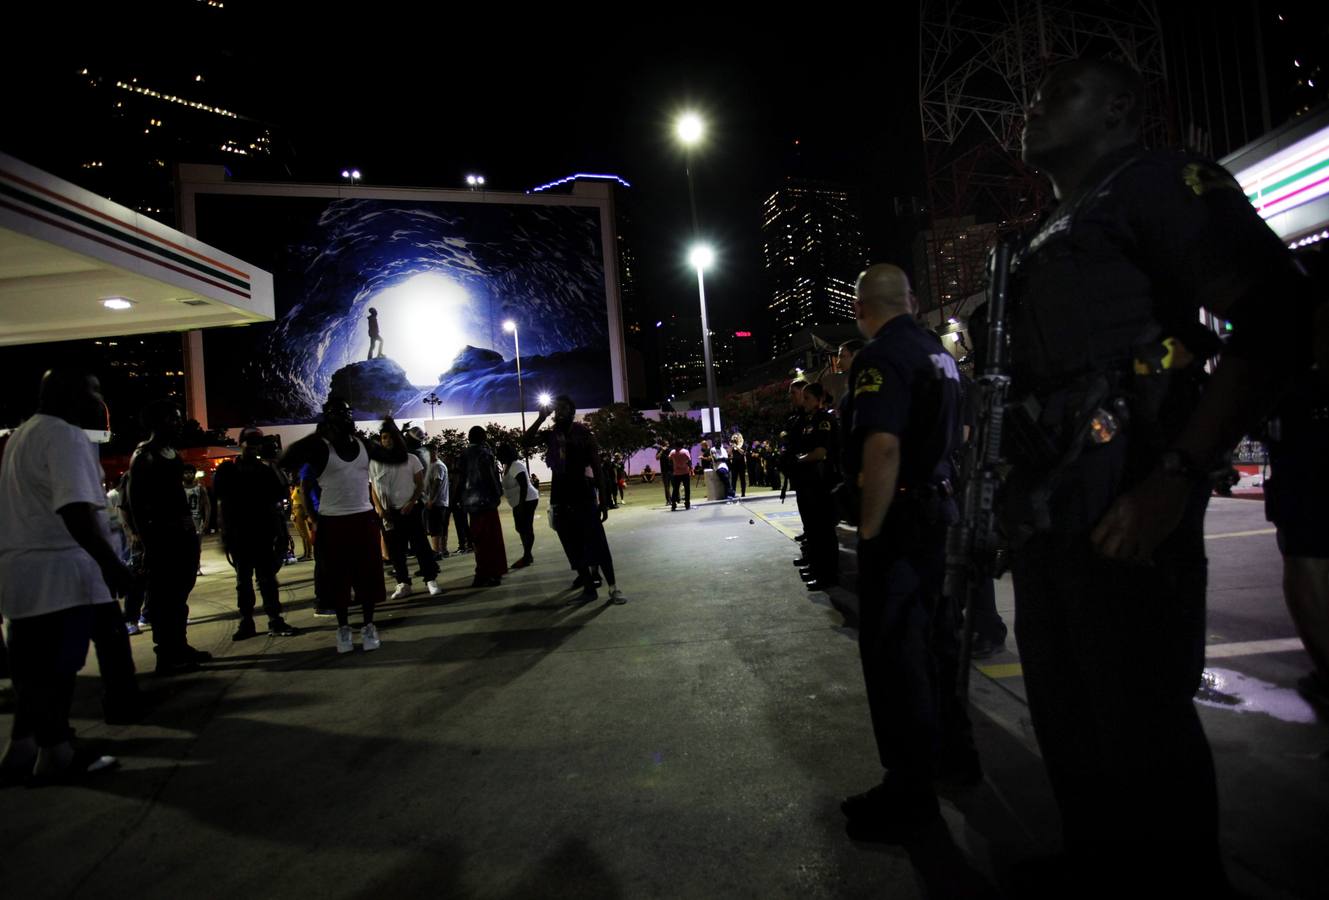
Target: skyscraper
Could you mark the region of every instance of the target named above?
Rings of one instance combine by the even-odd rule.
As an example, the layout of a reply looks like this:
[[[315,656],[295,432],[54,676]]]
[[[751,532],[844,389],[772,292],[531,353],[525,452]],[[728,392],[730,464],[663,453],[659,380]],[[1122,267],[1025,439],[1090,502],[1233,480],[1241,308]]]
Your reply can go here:
[[[790,178],[764,201],[762,227],[764,260],[771,291],[773,350],[777,356],[790,348],[794,334],[808,327],[853,321],[853,281],[867,262],[860,219],[848,190],[829,184]]]
[[[163,33],[129,47],[112,38],[54,49],[33,73],[35,84],[20,92],[0,144],[11,154],[169,226],[176,226],[175,168],[178,163],[226,165],[242,178],[285,177],[291,149],[277,127],[255,116],[265,86],[255,75],[252,58],[238,52],[251,37],[224,0],[201,0],[197,3],[171,4]],[[150,20],[154,13],[144,10],[141,16]]]
[[[706,388],[705,371],[700,316],[673,315],[660,322],[656,329],[660,348],[659,355],[661,359],[660,374],[664,383],[665,397],[676,397],[689,392]],[[717,332],[711,329],[712,357],[718,385],[730,384],[737,372],[736,339],[732,332]]]
[[[998,232],[998,226],[990,223],[977,223],[972,215],[962,218],[938,219],[932,228],[917,232],[914,245],[914,290],[922,313],[941,308],[952,316],[968,312],[960,308],[963,301],[984,289],[987,278],[986,272],[988,251]]]

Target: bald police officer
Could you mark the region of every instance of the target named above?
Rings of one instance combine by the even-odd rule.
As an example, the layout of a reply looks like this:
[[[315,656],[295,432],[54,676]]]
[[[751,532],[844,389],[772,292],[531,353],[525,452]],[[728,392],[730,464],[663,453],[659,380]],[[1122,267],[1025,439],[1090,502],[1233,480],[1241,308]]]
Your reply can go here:
[[[1269,407],[1292,369],[1309,355],[1311,304],[1292,259],[1228,174],[1206,160],[1178,152],[1144,150],[1138,142],[1143,92],[1138,74],[1116,61],[1080,61],[1058,68],[1044,80],[1027,112],[1023,158],[1051,178],[1059,205],[1018,251],[1012,266],[1010,340],[1012,413],[1006,422],[1004,455],[1014,464],[1004,499],[1005,529],[1012,542],[1017,634],[1033,723],[1062,816],[1063,839],[1074,869],[1105,893],[1114,895],[1147,875],[1154,889],[1183,888],[1193,895],[1226,889],[1218,849],[1217,798],[1212,757],[1192,700],[1204,665],[1206,564],[1203,533],[1209,469]],[[1204,353],[1188,345],[1201,305],[1234,324],[1234,338],[1202,392]]]
[[[859,486],[859,646],[874,734],[885,775],[880,785],[841,804],[853,839],[895,842],[913,839],[940,821],[933,779],[966,767],[967,780],[978,775],[966,714],[954,696],[959,649],[957,612],[942,596],[946,531],[959,514],[951,493],[951,454],[960,437],[960,383],[957,367],[936,336],[920,327],[911,316],[912,292],[904,272],[892,265],[873,265],[858,277],[855,305],[859,328],[869,341],[853,360],[845,416],[845,479]]]

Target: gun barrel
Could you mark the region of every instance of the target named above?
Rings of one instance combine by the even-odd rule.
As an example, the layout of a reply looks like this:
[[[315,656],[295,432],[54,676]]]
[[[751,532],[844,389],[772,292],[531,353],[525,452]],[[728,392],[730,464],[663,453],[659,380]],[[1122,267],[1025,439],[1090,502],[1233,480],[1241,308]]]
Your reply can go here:
[[[1008,279],[1014,244],[1014,236],[1008,235],[998,239],[993,252],[988,313],[988,332],[983,374],[991,376],[1000,375],[1005,371],[1006,349],[1006,319]]]

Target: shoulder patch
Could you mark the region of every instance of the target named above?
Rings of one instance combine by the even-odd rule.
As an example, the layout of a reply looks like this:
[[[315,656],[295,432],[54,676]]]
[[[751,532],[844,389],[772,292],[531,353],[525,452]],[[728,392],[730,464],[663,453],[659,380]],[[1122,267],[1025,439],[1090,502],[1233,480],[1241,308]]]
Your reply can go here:
[[[1225,169],[1210,163],[1193,162],[1185,165],[1182,170],[1182,178],[1185,184],[1198,196],[1202,196],[1209,191],[1216,189],[1241,191],[1239,184]]]
[[[859,374],[854,385],[854,397],[869,393],[876,393],[880,391],[883,381],[883,377],[879,369],[872,367],[865,367]]]

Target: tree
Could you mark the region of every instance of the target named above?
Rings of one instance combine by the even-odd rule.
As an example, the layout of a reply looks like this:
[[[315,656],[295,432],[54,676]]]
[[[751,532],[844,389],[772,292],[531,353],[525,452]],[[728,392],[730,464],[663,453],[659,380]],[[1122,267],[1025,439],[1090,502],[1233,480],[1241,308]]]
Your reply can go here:
[[[427,444],[434,447],[440,458],[444,459],[446,465],[452,465],[459,457],[467,445],[467,436],[461,431],[457,429],[445,429],[428,439]]]
[[[726,396],[721,399],[722,420],[729,431],[739,430],[748,442],[776,440],[791,412],[788,399],[788,381],[782,381],[740,394]]]
[[[658,441],[672,447],[676,443],[689,450],[700,442],[702,433],[700,422],[682,414],[663,414],[655,424],[654,431]]]
[[[224,431],[216,429],[204,430],[196,419],[189,419],[185,423],[173,445],[178,449],[197,448],[211,446],[236,446],[236,442]]]
[[[490,421],[485,427],[488,440],[492,448],[495,449],[506,444],[513,446],[520,454],[521,448],[522,430],[518,427],[506,427]]]
[[[589,427],[601,449],[612,454],[620,454],[626,459],[638,451],[652,445],[655,436],[650,423],[640,412],[633,409],[626,403],[613,403],[585,416],[584,422]]]

